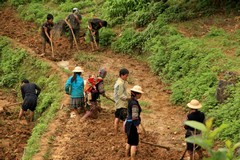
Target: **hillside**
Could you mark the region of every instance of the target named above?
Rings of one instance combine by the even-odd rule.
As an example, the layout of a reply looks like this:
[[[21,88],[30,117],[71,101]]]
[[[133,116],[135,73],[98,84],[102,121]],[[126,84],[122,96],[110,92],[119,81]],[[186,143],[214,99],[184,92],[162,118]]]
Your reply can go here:
[[[240,36],[239,27],[239,18],[236,13],[227,14],[217,10],[216,14],[199,16],[199,11],[192,9],[187,15],[184,9],[189,8],[192,4],[178,6],[179,14],[175,17],[177,11],[173,2],[152,1],[148,3],[137,2],[133,1],[114,3],[116,1],[87,1],[81,2],[53,2],[45,3],[39,2],[26,5],[17,4],[22,2],[16,1],[15,7],[5,6],[0,9],[1,24],[0,29],[0,35],[9,38],[13,48],[21,48],[34,58],[49,65],[51,69],[41,68],[43,70],[48,70],[47,74],[39,80],[36,73],[30,74],[31,80],[38,81],[48,89],[48,85],[43,83],[44,79],[50,83],[48,78],[52,75],[60,80],[55,82],[60,86],[49,90],[59,90],[55,97],[47,93],[40,99],[40,106],[46,106],[42,112],[36,116],[36,122],[28,125],[23,122],[16,122],[19,107],[6,107],[6,104],[11,104],[19,101],[18,84],[14,84],[14,92],[6,93],[9,87],[1,86],[0,95],[1,103],[0,107],[1,145],[0,159],[52,159],[88,159],[92,160],[99,159],[125,159],[124,154],[125,137],[123,133],[117,136],[113,135],[114,103],[102,97],[101,104],[104,109],[97,120],[88,120],[80,123],[79,117],[71,118],[68,106],[69,98],[63,90],[66,79],[71,75],[71,71],[77,63],[84,68],[84,80],[91,74],[96,74],[99,68],[106,67],[108,71],[106,79],[106,86],[107,96],[112,97],[114,83],[118,76],[119,69],[126,66],[130,71],[129,84],[128,89],[137,84],[143,87],[145,93],[139,101],[143,108],[142,123],[148,134],[141,133],[140,140],[169,147],[170,151],[142,143],[140,143],[138,155],[139,159],[151,159],[173,160],[180,159],[185,149],[183,121],[184,123],[187,112],[185,104],[195,97],[203,103],[203,110],[207,116],[215,118],[214,127],[219,127],[223,122],[231,125],[215,138],[219,141],[229,139],[234,143],[238,142],[240,111],[238,106],[239,98],[239,40]],[[49,10],[55,13],[55,22],[65,17],[70,9],[76,5],[80,7],[83,17],[82,28],[86,31],[87,20],[93,16],[100,16],[109,21],[109,27],[100,31],[102,51],[91,52],[88,36],[82,39],[79,52],[75,49],[69,50],[67,37],[54,37],[54,51],[55,55],[54,59],[48,46],[46,56],[41,57],[41,38],[39,34],[39,28]],[[219,103],[215,96],[219,80],[235,83],[224,91],[228,93],[223,103]],[[40,116],[45,114],[54,105],[55,107],[54,114],[45,124],[39,124],[42,120]],[[8,77],[3,73],[2,81]],[[20,80],[23,75],[18,75],[16,79]],[[119,10],[113,10],[117,5]],[[20,140],[11,137],[21,137]],[[24,71],[18,73],[26,75]],[[123,6],[128,6],[126,11]],[[222,146],[222,142],[217,142]],[[83,116],[83,112],[79,116]]]

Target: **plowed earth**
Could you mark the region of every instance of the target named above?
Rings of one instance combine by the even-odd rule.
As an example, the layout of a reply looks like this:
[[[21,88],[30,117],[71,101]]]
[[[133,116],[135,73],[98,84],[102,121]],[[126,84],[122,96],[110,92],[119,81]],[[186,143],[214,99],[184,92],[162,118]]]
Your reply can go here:
[[[145,93],[140,100],[149,103],[148,107],[143,108],[142,119],[142,123],[147,133],[145,136],[143,130],[140,136],[141,141],[144,141],[170,147],[169,151],[164,149],[149,145],[140,142],[137,157],[143,160],[175,160],[180,159],[185,148],[184,143],[184,134],[183,123],[186,114],[180,107],[172,106],[169,100],[169,94],[164,88],[164,83],[163,85],[157,76],[152,73],[147,65],[138,61],[131,57],[123,55],[117,55],[108,50],[91,53],[89,45],[80,43],[80,50],[87,54],[90,54],[98,58],[98,62],[90,61],[81,65],[84,69],[84,80],[90,74],[96,74],[98,68],[105,66],[108,71],[108,75],[113,79],[112,86],[117,78],[119,69],[125,67],[129,69],[130,73],[128,89],[136,84],[142,86]],[[123,132],[117,135],[113,135],[114,109],[114,104],[105,105],[103,110],[100,114],[98,119],[88,119],[84,122],[80,122],[79,117],[83,116],[83,112],[76,118],[70,118],[69,113],[69,109],[66,107],[69,101],[68,95],[64,95],[61,106],[64,104],[58,112],[54,120],[50,123],[46,133],[42,136],[39,151],[33,158],[34,160],[41,159],[49,159],[58,160],[62,159],[69,160],[120,160],[129,159],[124,156],[126,138]],[[40,58],[41,50],[41,38],[39,34],[39,28],[34,23],[22,21],[12,9],[3,7],[0,11],[1,26],[0,24],[0,35],[10,37],[14,44],[25,49],[32,55],[49,63],[53,67],[53,72],[57,72],[61,78],[62,87],[69,75],[63,72],[60,67],[61,59],[70,63],[66,66],[71,70],[74,66],[77,62],[71,57],[77,52],[74,50],[68,51],[68,41],[66,37],[62,37],[54,40],[55,59],[51,57],[51,50],[48,45],[46,56]],[[2,109],[0,120],[0,159],[21,159],[27,140],[30,136],[34,124],[22,124],[17,121],[18,112],[21,107],[17,106],[7,107],[7,104],[13,103],[16,95],[12,94],[10,96],[0,91],[0,109]],[[113,90],[107,91],[107,95],[113,95]]]

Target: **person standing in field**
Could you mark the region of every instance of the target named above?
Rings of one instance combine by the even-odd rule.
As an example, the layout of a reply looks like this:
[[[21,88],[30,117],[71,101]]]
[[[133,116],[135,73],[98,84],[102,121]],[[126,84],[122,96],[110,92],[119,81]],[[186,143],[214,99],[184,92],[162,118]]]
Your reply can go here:
[[[73,71],[74,75],[69,77],[66,82],[65,86],[65,90],[66,94],[72,95],[71,96],[70,105],[71,113],[71,117],[76,117],[74,116],[78,115],[78,109],[83,109],[84,107],[84,81],[81,75],[83,73],[83,69],[81,67],[77,66],[78,67],[75,67]]]
[[[86,113],[82,118],[81,120],[83,121],[84,120],[88,117],[94,118],[94,119],[98,118],[98,112],[101,112],[102,109],[100,105],[100,95],[105,96],[104,83],[104,78],[106,77],[107,73],[106,69],[104,68],[102,69],[100,69],[97,78],[91,76],[88,80],[86,85],[84,86],[88,86],[86,88],[85,94],[88,99],[88,103],[86,103],[87,107],[87,109]],[[90,96],[87,96],[88,95]]]
[[[131,160],[135,160],[136,159],[136,155],[137,147],[139,143],[139,126],[141,122],[140,114],[142,110],[139,104],[138,99],[140,99],[143,92],[141,87],[137,85],[136,85],[131,89],[131,98],[128,102],[127,114],[127,118],[125,122],[125,131],[127,135],[126,153],[125,151],[126,157],[131,156]]]
[[[129,71],[125,68],[124,68],[119,71],[119,77],[116,82],[114,86],[114,93],[115,109],[115,119],[114,124],[115,134],[119,133],[118,132],[119,124],[120,120],[124,121],[126,119],[127,113],[127,102],[129,98],[128,99],[126,84],[127,84],[127,80],[129,73]]]
[[[82,18],[82,17],[79,12],[78,8],[73,8],[72,13],[73,14],[69,14],[65,19],[66,24],[67,24],[70,29],[69,34],[69,39],[70,47],[68,48],[72,49],[73,47],[74,36],[76,39],[77,43],[80,43],[80,26]]]
[[[39,87],[34,83],[30,83],[29,80],[25,79],[23,80],[22,81],[21,92],[23,100],[23,103],[21,109],[19,113],[19,119],[20,121],[23,115],[24,117],[24,114],[29,108],[30,112],[29,121],[31,122],[33,121],[34,113],[35,110],[37,105],[37,100],[39,95],[41,91],[40,87]]]
[[[198,100],[194,99],[186,105],[191,109],[191,110],[189,114],[187,116],[186,120],[195,121],[202,123],[206,122],[205,121],[205,114],[197,109],[203,108],[200,102]],[[194,160],[194,152],[197,152],[200,159],[204,158],[203,157],[201,147],[195,144],[187,142],[187,151],[190,157],[190,160]],[[202,133],[200,131],[193,128],[189,126],[185,125],[184,126],[185,130],[186,128],[185,138],[195,135]]]
[[[96,50],[94,48],[94,44],[97,50],[98,48],[99,50],[99,30],[103,27],[107,27],[107,22],[103,20],[96,18],[92,18],[94,19],[90,19],[88,22],[88,28],[90,33],[89,35],[91,43],[92,51]]]
[[[52,36],[51,31],[54,25],[53,20],[53,16],[52,14],[48,14],[47,17],[47,21],[42,25],[41,29],[42,45],[42,52],[41,56],[44,56],[45,54],[46,47],[46,43],[48,43],[51,47],[52,43]]]

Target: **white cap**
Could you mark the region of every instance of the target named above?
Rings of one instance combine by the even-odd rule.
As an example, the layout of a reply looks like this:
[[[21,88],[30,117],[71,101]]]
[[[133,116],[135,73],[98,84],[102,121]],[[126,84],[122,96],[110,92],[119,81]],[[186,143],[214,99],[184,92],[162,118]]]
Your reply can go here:
[[[78,11],[78,8],[73,8],[72,12],[73,10],[73,12]]]

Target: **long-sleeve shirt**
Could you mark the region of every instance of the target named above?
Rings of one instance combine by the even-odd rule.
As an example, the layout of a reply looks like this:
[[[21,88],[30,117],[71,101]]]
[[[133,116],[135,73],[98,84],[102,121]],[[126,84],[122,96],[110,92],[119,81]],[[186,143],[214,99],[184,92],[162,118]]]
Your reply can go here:
[[[79,98],[84,97],[84,81],[82,77],[78,75],[75,76],[77,76],[75,81],[71,82],[71,80],[73,76],[69,77],[67,81],[66,80],[65,88],[65,92],[71,95],[71,98]]]
[[[204,123],[205,119],[205,114],[202,112],[197,110],[197,111],[191,113],[187,115],[187,120],[198,121],[196,122]],[[184,127],[186,130],[185,137],[188,137],[194,134],[193,131],[194,133],[194,128],[190,127],[191,126],[184,125]],[[197,129],[195,134],[197,134],[202,133],[198,130]]]
[[[115,107],[116,109],[123,108],[127,108],[127,94],[126,83],[128,83],[121,78],[118,78],[114,86],[114,95]]]
[[[141,121],[140,114],[142,109],[141,108],[138,102],[135,98],[131,98],[128,102],[128,106],[127,110],[128,108],[127,117],[127,121],[132,121],[135,126],[138,126],[139,125]]]
[[[32,83],[25,83],[25,84],[21,86],[21,90],[22,96],[23,99],[28,96],[35,96],[37,97],[40,93],[41,91],[40,86],[39,88],[36,84]]]

